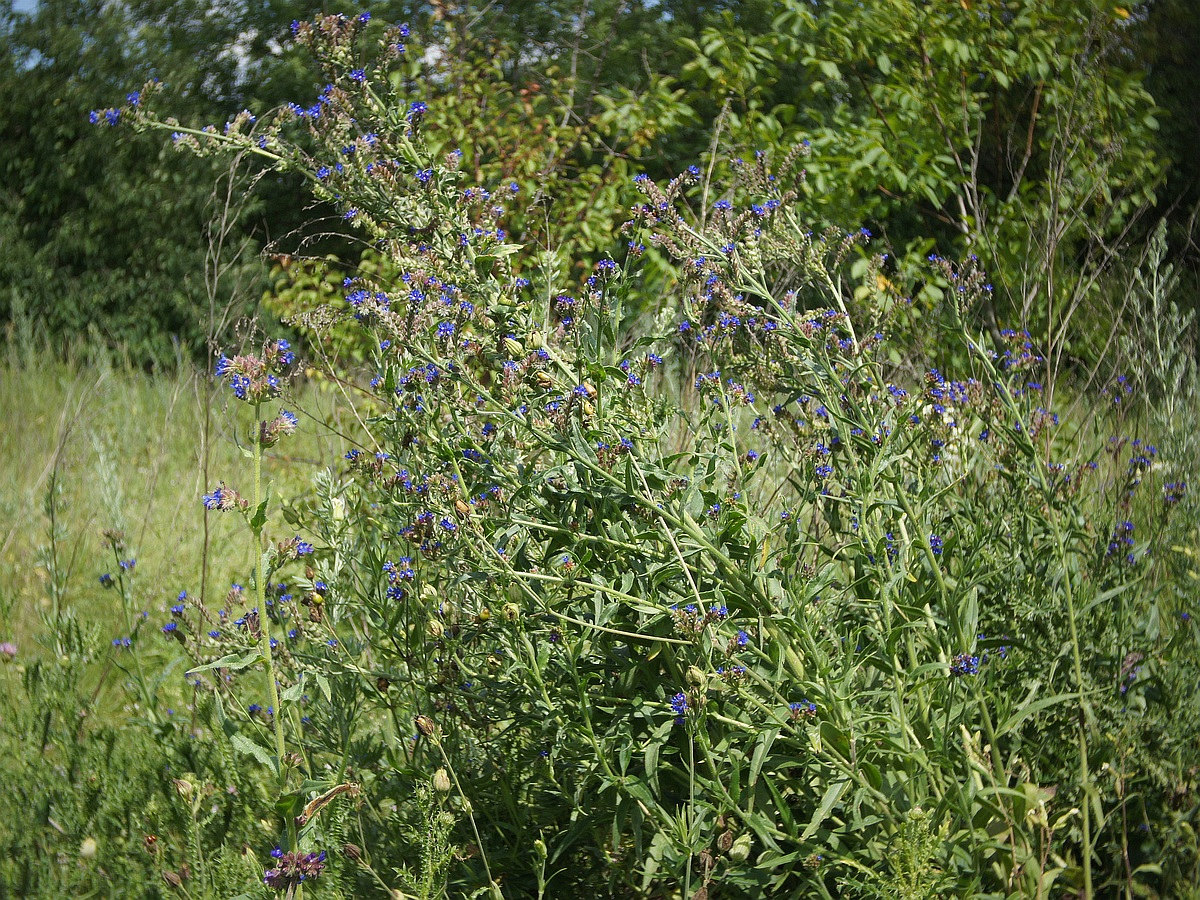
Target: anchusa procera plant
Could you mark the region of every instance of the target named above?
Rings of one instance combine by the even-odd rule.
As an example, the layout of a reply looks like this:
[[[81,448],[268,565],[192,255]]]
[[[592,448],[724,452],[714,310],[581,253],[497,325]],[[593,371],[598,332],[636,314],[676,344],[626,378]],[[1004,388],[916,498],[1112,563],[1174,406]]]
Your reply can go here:
[[[306,178],[316,197],[339,206],[346,227],[384,252],[396,278],[348,277],[342,298],[296,324],[315,333],[353,323],[374,347],[370,370],[335,373],[365,395],[346,454],[286,511],[304,534],[268,545],[262,452],[297,427],[294,415],[263,412],[279,397],[290,350],[280,342],[218,364],[217,375],[254,410],[248,497],[221,483],[203,498],[207,509],[246,515],[255,556],[251,592],[233,590],[208,637],[193,635],[222,728],[236,747],[272,770],[283,848],[266,884],[299,891],[322,864],[356,871],[361,888],[508,896],[835,896],[855,890],[891,893],[918,871],[931,895],[1038,895],[1057,882],[1087,895],[1134,882],[1161,890],[1154,822],[1171,799],[1163,783],[1119,775],[1101,723],[1148,716],[1158,701],[1128,666],[1196,638],[1179,622],[1152,635],[1141,628],[1153,556],[1137,544],[1131,514],[1148,482],[1166,516],[1179,480],[1159,483],[1156,455],[1140,443],[1128,462],[1061,432],[1035,342],[1020,330],[976,336],[969,323],[991,287],[972,260],[926,262],[951,288],[938,338],[961,349],[970,371],[948,373],[888,342],[912,308],[897,285],[921,274],[893,271],[866,229],[810,231],[794,214],[807,150],[692,168],[664,186],[643,177],[618,252],[592,263],[579,283],[565,283],[507,236],[503,221],[520,192],[470,180],[456,152],[432,156],[423,135],[427,99],[394,69],[410,34],[335,15],[294,29],[324,65],[328,83],[315,100],[217,131],[160,123],[194,151],[245,151]],[[354,812],[365,845],[315,847],[317,812],[363,793],[369,800]],[[268,688],[242,725],[270,732],[270,751],[225,713],[257,689],[247,673],[261,661]],[[640,267],[650,253],[674,268],[674,295],[642,297]],[[130,115],[141,126],[160,125],[140,103]]]

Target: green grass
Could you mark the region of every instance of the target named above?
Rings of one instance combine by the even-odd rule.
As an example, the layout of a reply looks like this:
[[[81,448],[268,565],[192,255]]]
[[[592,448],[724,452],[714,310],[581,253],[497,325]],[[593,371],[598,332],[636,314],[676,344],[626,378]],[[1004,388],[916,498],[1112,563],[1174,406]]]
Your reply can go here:
[[[24,656],[48,649],[38,644],[43,618],[51,613],[56,583],[62,608],[79,621],[99,654],[126,626],[118,595],[101,587],[98,576],[117,567],[102,533],[109,528],[125,532],[126,556],[137,559],[133,603],[157,622],[181,589],[197,595],[207,554],[207,593],[215,599],[234,581],[244,581],[251,562],[244,529],[235,517],[209,514],[207,552],[202,494],[222,480],[235,487],[247,464],[240,452],[248,422],[243,415],[238,430],[229,424],[241,408],[228,409],[226,395],[213,393],[207,374],[188,366],[151,374],[103,362],[59,361],[46,354],[9,352],[0,363],[0,412],[6,427],[0,431],[0,610],[7,610],[0,639],[15,642]],[[299,495],[317,469],[336,463],[345,442],[328,427],[302,415],[302,428],[281,453],[268,456],[267,471],[282,496]],[[319,410],[325,405],[320,390],[300,385],[293,408]],[[277,518],[271,528],[277,539],[291,534]],[[52,498],[58,528],[52,542],[49,503]],[[164,653],[174,656],[173,645],[163,640]]]

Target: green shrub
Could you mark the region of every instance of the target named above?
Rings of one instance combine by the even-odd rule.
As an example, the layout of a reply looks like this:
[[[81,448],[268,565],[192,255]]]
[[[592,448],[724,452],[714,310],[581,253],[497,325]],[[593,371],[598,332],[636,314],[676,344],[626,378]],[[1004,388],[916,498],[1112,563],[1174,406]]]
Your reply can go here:
[[[663,187],[642,176],[624,249],[573,285],[505,238],[509,186],[468,184],[456,153],[432,155],[422,131],[428,108],[393,71],[400,30],[363,37],[365,20],[331,16],[296,29],[333,76],[317,108],[236,121],[225,135],[169,124],[193,150],[256,152],[277,169],[297,173],[386,256],[395,279],[358,278],[303,323],[317,334],[352,323],[368,333],[375,373],[334,369],[338,383],[365,393],[355,447],[286,510],[296,533],[274,536],[262,452],[294,431],[297,419],[277,407],[293,359],[286,341],[220,361],[216,375],[249,407],[251,473],[205,495],[206,506],[247,520],[253,577],[216,607],[182,599],[161,630],[187,647],[211,738],[261,775],[280,855],[264,877],[279,889],[358,893],[393,887],[417,896],[976,896],[1185,892],[1195,876],[1197,627],[1165,585],[1172,509],[1186,493],[1143,440],[1092,434],[1102,415],[1059,424],[1038,346],[1024,331],[984,339],[969,324],[992,290],[976,267],[931,257],[928,270],[950,287],[932,342],[970,363],[956,378],[887,339],[908,327],[909,303],[874,256],[865,268],[848,264],[866,231],[812,233],[794,212],[804,152],[693,168]],[[653,244],[675,269],[672,294],[647,298],[640,262]],[[145,127],[158,122],[141,107],[129,111]],[[301,884],[303,866],[326,870]]]

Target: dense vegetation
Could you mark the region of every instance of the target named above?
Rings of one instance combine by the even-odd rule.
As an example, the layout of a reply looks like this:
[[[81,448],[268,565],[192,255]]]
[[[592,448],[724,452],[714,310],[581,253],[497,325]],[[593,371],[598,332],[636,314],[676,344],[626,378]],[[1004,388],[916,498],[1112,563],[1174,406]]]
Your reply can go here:
[[[4,114],[20,195],[5,219],[9,344],[0,400],[19,426],[6,435],[0,683],[0,892],[22,895],[652,897],[1194,896],[1199,878],[1200,638],[1195,621],[1199,384],[1189,299],[1187,93],[1153,92],[1195,63],[1160,37],[1179,12],[1171,2],[793,2],[774,4],[592,2],[333,11],[189,4],[43,4],[31,15],[5,11],[8,76],[29,88]],[[62,169],[41,167],[48,133],[61,139]],[[276,256],[270,277],[254,254],[270,237]],[[153,265],[127,262],[153,244]]]

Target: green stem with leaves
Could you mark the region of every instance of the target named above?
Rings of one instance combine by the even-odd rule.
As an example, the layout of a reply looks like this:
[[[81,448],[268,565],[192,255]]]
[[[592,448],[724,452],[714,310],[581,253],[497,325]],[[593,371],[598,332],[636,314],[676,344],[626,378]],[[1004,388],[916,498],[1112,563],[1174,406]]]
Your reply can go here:
[[[284,767],[285,743],[283,718],[274,666],[271,639],[270,615],[266,605],[267,555],[264,548],[265,506],[262,478],[262,427],[260,421],[260,404],[254,403],[253,460],[254,470],[251,526],[255,564],[255,594],[258,607],[258,620],[261,636],[261,653],[264,659],[272,710],[271,717],[275,741],[276,771],[281,792],[286,785],[286,776]],[[293,850],[297,849],[295,827],[290,820],[288,826],[289,839]]]

